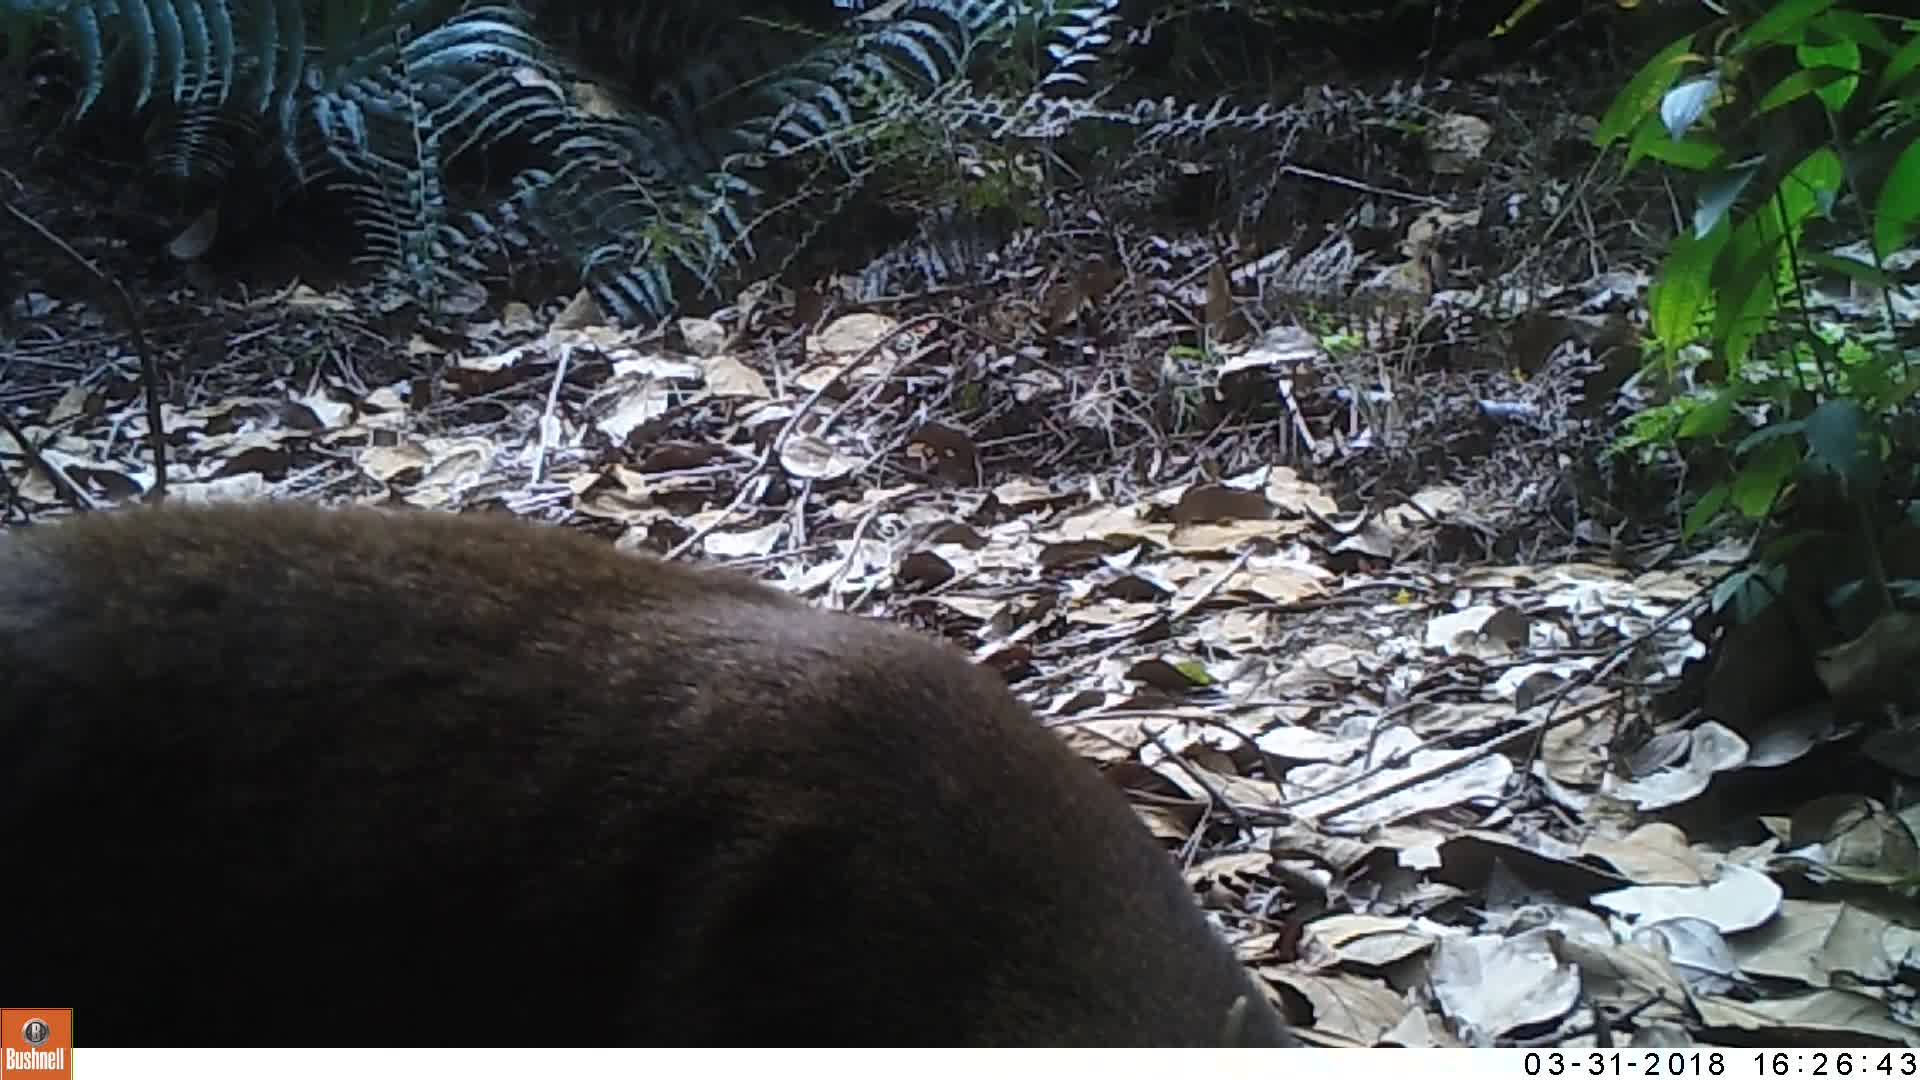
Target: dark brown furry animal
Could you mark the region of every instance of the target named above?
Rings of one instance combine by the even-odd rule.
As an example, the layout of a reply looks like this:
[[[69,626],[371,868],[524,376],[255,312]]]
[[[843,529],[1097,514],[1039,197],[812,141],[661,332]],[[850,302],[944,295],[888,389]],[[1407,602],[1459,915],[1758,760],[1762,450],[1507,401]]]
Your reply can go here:
[[[1035,722],[998,681],[949,648],[902,628],[818,610],[745,578],[626,555],[583,535],[496,518],[284,506],[119,511],[0,535],[0,824],[11,841],[1,896],[0,998],[74,1005],[85,1040],[96,1045],[243,1044],[1284,1044],[1285,1029],[1117,791]]]

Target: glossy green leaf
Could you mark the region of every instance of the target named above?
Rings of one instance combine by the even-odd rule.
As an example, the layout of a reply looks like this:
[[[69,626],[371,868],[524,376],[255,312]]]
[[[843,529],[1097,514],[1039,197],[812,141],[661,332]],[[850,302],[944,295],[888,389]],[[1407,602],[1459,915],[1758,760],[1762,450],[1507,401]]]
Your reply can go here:
[[[1735,508],[1749,519],[1757,520],[1765,518],[1773,507],[1777,495],[1791,477],[1801,461],[1800,448],[1795,440],[1775,439],[1763,444],[1742,462],[1735,475],[1729,500]]]
[[[1696,535],[1718,515],[1726,503],[1729,493],[1728,484],[1716,484],[1702,495],[1688,510],[1684,516],[1681,527],[1681,538],[1683,542],[1691,539]]]
[[[1711,271],[1730,233],[1729,229],[1721,228],[1703,237],[1685,234],[1676,237],[1669,253],[1649,291],[1649,315],[1655,340],[1669,357],[1695,338],[1699,319],[1712,293],[1710,282]]]
[[[1817,73],[1831,73],[1833,77],[1821,81],[1815,91],[1830,112],[1840,113],[1859,85],[1862,59],[1858,45],[1851,41],[1840,41],[1831,44],[1819,45],[1806,44],[1795,48],[1796,57],[1804,70]]]
[[[1870,263],[1858,258],[1823,252],[1813,251],[1803,253],[1802,257],[1810,267],[1842,275],[1863,285],[1876,289],[1890,289],[1899,286],[1899,281],[1895,276]]]
[[[1857,402],[1845,399],[1833,399],[1821,403],[1806,419],[1807,450],[1806,465],[1811,468],[1840,480],[1845,491],[1853,497],[1863,497],[1878,487],[1882,469],[1878,430],[1871,417]]]
[[[1882,95],[1920,68],[1920,32],[1916,32],[1889,59],[1876,82],[1875,95]]]
[[[1739,54],[1764,45],[1802,40],[1808,22],[1833,6],[1836,0],[1778,0],[1737,39],[1731,51]]]
[[[1898,52],[1898,46],[1882,32],[1878,21],[1865,13],[1843,9],[1834,9],[1821,14],[1809,22],[1809,29],[1832,40],[1853,42],[1863,49],[1884,56],[1890,56]]]
[[[1804,420],[1795,420],[1783,421],[1768,425],[1747,435],[1736,444],[1734,450],[1736,456],[1745,456],[1764,444],[1775,441],[1796,439],[1804,430]]]
[[[1734,398],[1733,390],[1723,387],[1686,414],[1682,419],[1676,436],[1683,439],[1713,438],[1725,433],[1730,425]]]
[[[1920,224],[1920,138],[1916,138],[1902,151],[1881,187],[1873,210],[1872,233],[1875,252],[1884,258],[1900,248]]]
[[[1633,132],[1656,106],[1667,89],[1677,77],[1686,63],[1701,59],[1692,49],[1692,35],[1689,34],[1669,44],[1644,65],[1612,101],[1592,136],[1593,144],[1598,148],[1604,148]]]
[[[1755,107],[1756,114],[1770,112],[1815,93],[1820,93],[1837,84],[1845,83],[1845,94],[1850,94],[1858,80],[1856,72],[1841,68],[1823,66],[1800,69],[1780,80],[1763,95]],[[1835,112],[1840,106],[1829,105]],[[1844,104],[1844,93],[1840,104]]]
[[[1694,171],[1703,171],[1712,167],[1722,159],[1724,149],[1718,142],[1698,137],[1675,141],[1668,137],[1659,123],[1649,123],[1643,138],[1637,136],[1632,146],[1631,161],[1647,158]]]

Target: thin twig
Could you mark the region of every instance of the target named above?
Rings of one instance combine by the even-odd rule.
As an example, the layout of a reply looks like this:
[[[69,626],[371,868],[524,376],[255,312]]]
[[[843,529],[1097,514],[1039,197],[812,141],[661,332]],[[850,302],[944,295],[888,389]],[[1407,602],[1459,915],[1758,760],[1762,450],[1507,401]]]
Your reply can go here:
[[[70,259],[98,282],[108,287],[108,296],[113,300],[126,327],[139,360],[144,390],[149,445],[155,470],[154,486],[148,494],[153,501],[165,499],[167,483],[167,460],[162,413],[158,396],[160,382],[157,364],[131,297],[116,277],[110,276],[30,215],[14,206],[11,201],[0,198],[0,207]]]

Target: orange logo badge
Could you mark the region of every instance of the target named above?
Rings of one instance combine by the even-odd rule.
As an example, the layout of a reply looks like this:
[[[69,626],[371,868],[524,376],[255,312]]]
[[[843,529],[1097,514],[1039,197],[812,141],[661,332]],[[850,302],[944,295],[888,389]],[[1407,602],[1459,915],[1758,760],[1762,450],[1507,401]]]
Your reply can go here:
[[[0,1008],[0,1080],[72,1080],[72,1009],[24,1009]]]

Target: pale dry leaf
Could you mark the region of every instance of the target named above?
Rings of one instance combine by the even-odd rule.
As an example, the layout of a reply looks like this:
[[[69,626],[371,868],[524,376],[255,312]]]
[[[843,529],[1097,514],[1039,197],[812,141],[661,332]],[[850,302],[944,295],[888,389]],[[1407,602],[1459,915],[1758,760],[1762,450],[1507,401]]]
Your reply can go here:
[[[930,598],[935,605],[949,610],[963,618],[984,626],[990,626],[998,624],[1011,607],[1010,601],[1001,598],[970,596],[947,592]]]
[[[1652,997],[1661,998],[1671,1006],[1683,1006],[1692,996],[1688,986],[1661,952],[1639,944],[1608,942],[1603,944],[1555,936],[1552,940],[1558,953],[1580,970],[1583,991],[1602,1004],[1637,1005]]]
[[[725,348],[728,337],[726,329],[715,319],[689,316],[680,318],[677,322],[677,327],[688,346],[697,357],[713,359]]]
[[[770,396],[770,390],[763,376],[730,354],[712,356],[703,363],[706,388],[717,397],[766,399]]]
[[[167,497],[170,502],[197,504],[252,501],[270,497],[272,488],[263,476],[255,471],[224,476],[204,481],[171,481],[168,486]]]
[[[1236,609],[1205,618],[1196,628],[1196,634],[1204,642],[1230,652],[1254,644],[1264,644],[1271,638],[1274,617],[1272,612],[1249,609]]]
[[[612,375],[615,380],[644,379],[698,386],[704,379],[702,366],[687,360],[658,353],[642,353],[626,346],[612,347],[609,343],[590,340],[600,331],[592,330],[555,338],[565,342],[562,347],[571,350],[584,347],[607,357],[611,362]]]
[[[1055,528],[1040,534],[1043,539],[1070,542],[1091,539],[1104,540],[1121,535],[1139,536],[1152,535],[1164,536],[1171,532],[1173,526],[1148,523],[1140,506],[1117,506],[1095,503],[1068,513]]]
[[[645,474],[626,466],[614,466],[602,471],[596,479],[598,483],[576,502],[576,510],[601,519],[619,522],[630,526],[664,520],[668,512],[653,503],[651,481]]]
[[[295,286],[283,301],[284,307],[290,311],[313,312],[328,314],[345,314],[355,310],[351,298],[340,295],[323,295],[304,283]]]
[[[582,411],[591,421],[593,427],[605,435],[617,446],[624,446],[633,432],[643,425],[666,414],[673,406],[677,394],[668,383],[650,378],[629,376],[610,379],[589,398]]]
[[[1378,560],[1392,560],[1399,548],[1399,536],[1376,519],[1365,522],[1358,530],[1342,537],[1329,548],[1331,554],[1355,554]]]
[[[1278,786],[1269,781],[1211,771],[1190,762],[1186,769],[1170,766],[1158,768],[1161,775],[1178,786],[1196,801],[1210,801],[1211,795],[1199,782],[1204,779],[1231,804],[1244,807],[1261,808],[1274,806],[1281,800]]]
[[[1115,717],[1078,720],[1054,727],[1054,731],[1079,755],[1101,765],[1108,765],[1134,760],[1139,748],[1148,743],[1146,736],[1147,722],[1137,717]],[[1153,725],[1156,731],[1161,725],[1157,720]]]
[[[1501,629],[1496,620],[1510,608],[1498,605],[1480,604],[1436,616],[1429,620],[1424,636],[1425,646],[1451,656],[1469,656],[1489,660],[1499,660],[1513,654],[1513,647],[1504,634],[1489,631]]]
[[[845,357],[863,352],[874,347],[897,327],[897,320],[887,316],[865,312],[849,314],[836,319],[808,342],[809,350]]]
[[[1435,118],[1424,128],[1423,139],[1430,169],[1438,175],[1458,175],[1466,173],[1478,165],[1493,136],[1493,127],[1487,120],[1468,114],[1453,112]],[[1410,236],[1410,243],[1421,243],[1416,237]]]
[[[1364,734],[1331,734],[1308,727],[1288,725],[1258,735],[1254,741],[1263,753],[1279,761],[1292,762],[1330,762],[1346,760],[1355,756],[1364,748],[1367,738]]]
[[[1580,847],[1581,854],[1601,858],[1634,884],[1646,885],[1653,884],[1699,886],[1705,879],[1699,857],[1690,847],[1684,832],[1672,824],[1659,822],[1643,825],[1624,837],[1590,837]]]
[[[1321,943],[1342,962],[1360,964],[1372,968],[1383,968],[1434,947],[1436,936],[1416,928],[1414,920],[1368,915],[1329,915],[1314,921],[1307,927],[1306,936]]]
[[[1013,510],[1037,508],[1048,504],[1060,497],[1049,486],[1025,478],[1016,478],[997,484],[992,490],[994,497],[1001,505]]]
[[[8,471],[9,486],[23,501],[40,506],[50,506],[58,504],[61,499],[61,490],[45,472],[37,467],[28,467],[24,465]]]
[[[1217,593],[1250,594],[1270,603],[1296,603],[1325,594],[1336,577],[1332,572],[1306,561],[1276,556],[1257,556],[1246,560],[1220,584]],[[1198,589],[1183,590],[1182,600],[1198,594]],[[1213,580],[1210,576],[1205,583],[1210,589]]]
[[[769,554],[775,550],[788,531],[788,524],[784,519],[755,529],[730,531],[718,530],[708,533],[702,540],[702,548],[708,556],[719,559],[755,557]]]
[[[1689,989],[1697,993],[1719,994],[1728,992],[1743,981],[1724,936],[1711,924],[1696,918],[1682,917],[1651,922],[1634,927],[1630,939],[1632,943],[1665,956],[1677,974],[1685,980]]]
[[[589,290],[583,287],[575,293],[568,303],[555,317],[548,330],[549,334],[604,326],[606,317],[597,300]]]
[[[1646,812],[1681,804],[1706,792],[1716,774],[1741,767],[1747,762],[1747,744],[1737,733],[1715,721],[1705,721],[1687,732],[1688,747],[1684,759],[1632,779],[1625,779],[1611,773],[1603,780],[1602,790],[1611,797],[1629,802]]]
[[[1491,1041],[1519,1028],[1546,1023],[1562,1017],[1579,1001],[1580,975],[1574,965],[1558,958],[1546,930],[1533,930],[1506,939],[1485,935],[1443,937],[1438,943],[1432,958],[1430,983],[1437,1002],[1474,1045],[1491,1045]]]
[[[1293,811],[1310,819],[1339,806],[1351,806],[1328,824],[1343,830],[1384,824],[1429,811],[1445,809],[1476,800],[1496,801],[1512,773],[1512,763],[1501,754],[1472,760],[1474,751],[1431,748],[1414,749],[1421,744],[1418,736],[1402,727],[1384,731],[1375,745],[1374,760],[1384,760],[1392,754],[1411,750],[1404,767],[1376,770],[1364,762],[1298,766],[1286,774],[1285,792],[1289,798],[1305,798]],[[1410,774],[1425,774],[1438,769],[1433,778],[1403,790],[1367,797],[1369,792],[1379,792]],[[1365,773],[1365,778],[1328,796],[1313,798],[1311,794]]]
[[[1611,757],[1611,747],[1617,731],[1617,720],[1609,714],[1591,713],[1548,729],[1542,736],[1540,762],[1552,779],[1560,783],[1584,787],[1596,785],[1604,779]]]
[[[1223,382],[1232,376],[1255,370],[1263,370],[1279,376],[1303,369],[1313,370],[1323,364],[1331,356],[1318,337],[1306,327],[1282,324],[1268,327],[1238,355],[1228,359],[1218,367],[1218,373]]]
[[[357,458],[356,463],[362,472],[373,479],[385,483],[412,471],[424,469],[431,461],[430,455],[425,447],[415,441],[387,446],[370,446]]]
[[[1780,886],[1764,873],[1742,866],[1722,863],[1713,881],[1699,886],[1639,885],[1595,894],[1591,899],[1596,905],[1640,921],[1689,916],[1705,919],[1726,935],[1764,925],[1779,910],[1783,894]]]
[[[1716,578],[1718,569],[1703,565],[1667,567],[1643,573],[1634,579],[1633,586],[1635,592],[1648,599],[1674,605],[1689,601],[1703,589],[1710,586]]]
[[[1503,591],[1532,586],[1535,582],[1533,574],[1526,568],[1499,566],[1484,567],[1466,567],[1453,577],[1453,584],[1463,589]]]
[[[1300,478],[1296,470],[1286,466],[1265,466],[1253,472],[1229,479],[1226,483],[1263,490],[1266,500],[1273,506],[1301,518],[1309,508],[1325,517],[1338,513],[1338,503],[1318,485]]]
[[[1413,1049],[1417,1048],[1460,1049],[1461,1044],[1445,1026],[1420,1008],[1410,1006],[1400,1021],[1377,1040],[1377,1045]]]
[[[596,119],[613,121],[629,116],[629,111],[623,108],[616,97],[598,84],[585,81],[573,81],[571,85],[571,96],[574,103],[581,112]]]
[[[542,89],[557,99],[562,93],[561,86],[537,68],[526,65],[518,65],[512,69],[511,76],[515,84],[522,87]]]
[[[1415,504],[1397,503],[1387,506],[1377,515],[1397,537],[1414,530],[1432,528],[1435,524],[1447,522],[1467,508],[1468,503],[1465,491],[1454,485],[1433,485],[1417,491],[1406,501]]]
[[[500,320],[501,330],[509,332],[525,332],[537,330],[540,326],[537,317],[532,308],[524,301],[508,301],[502,306]]]
[[[374,388],[360,403],[363,410],[374,413],[403,414],[407,406],[408,386],[402,382]]]
[[[1167,546],[1178,552],[1231,554],[1251,542],[1277,544],[1291,537],[1306,533],[1309,527],[1304,521],[1273,519],[1220,522],[1204,522],[1175,526],[1165,533]]]
[[[284,428],[249,428],[215,434],[203,435],[193,440],[192,446],[197,456],[208,457],[230,457],[253,451],[266,451],[283,455],[289,453],[286,444],[290,441],[305,440],[307,432]]]
[[[337,428],[351,420],[353,410],[350,404],[336,400],[321,391],[295,396],[291,401],[303,408],[312,416],[314,423],[312,430]]]
[[[1850,733],[1851,727],[1840,722],[1831,700],[1822,699],[1797,708],[1775,711],[1755,724],[1743,724],[1742,729],[1749,743],[1748,765],[1757,768],[1773,768],[1798,760],[1818,746]]]
[[[1286,969],[1259,966],[1255,969],[1270,982],[1287,987],[1307,1000],[1311,1004],[1315,1030],[1345,1038],[1357,1045],[1370,1046],[1401,1022],[1409,1006],[1399,993],[1375,978],[1343,972],[1309,974]]]
[[[1411,715],[1409,726],[1411,730],[1428,741],[1445,740],[1457,743],[1464,741],[1461,737],[1489,731],[1502,726],[1512,720],[1510,711],[1499,705],[1476,703],[1449,703],[1437,702]]]
[[[1708,1025],[1763,1033],[1770,1045],[1793,1045],[1799,1040],[1810,1040],[1805,1045],[1834,1045],[1834,1040],[1819,1038],[1826,1034],[1873,1037],[1899,1045],[1920,1046],[1920,1033],[1892,1018],[1888,1004],[1862,993],[1829,988],[1791,997],[1752,1001],[1739,1001],[1723,997],[1701,996],[1696,1002],[1701,1020]]]
[[[1134,808],[1136,814],[1158,841],[1178,843],[1184,842],[1191,831],[1183,815],[1173,808],[1136,804]]]
[[[866,488],[848,493],[850,497],[835,498],[829,502],[826,509],[830,519],[839,522],[854,522],[868,517],[875,508],[919,491],[918,485],[904,484],[899,486]],[[917,526],[952,525],[970,529],[968,523],[951,520],[949,512],[945,508],[933,506],[909,507],[902,512],[906,520]]]
[[[65,390],[47,411],[43,419],[46,426],[58,426],[63,425],[83,415],[87,410],[91,392],[86,386],[76,383]]]
[[[1291,652],[1292,662],[1272,680],[1276,690],[1283,692],[1298,692],[1320,687],[1344,687],[1363,675],[1361,651],[1345,641],[1324,641]]]
[[[848,475],[861,466],[858,460],[841,453],[830,443],[817,436],[808,434],[792,436],[781,448],[779,460],[788,473],[797,478],[813,480],[833,480]]]
[[[1161,615],[1161,605],[1150,602],[1134,602],[1115,599],[1097,599],[1072,605],[1063,615],[1070,624],[1101,627],[1113,627],[1145,623]]]
[[[1806,860],[1837,880],[1865,885],[1891,885],[1920,878],[1920,848],[1904,820],[1886,810],[1878,801],[1858,794],[1839,794],[1813,799],[1795,809],[1790,822],[1789,845],[1795,858]]]

